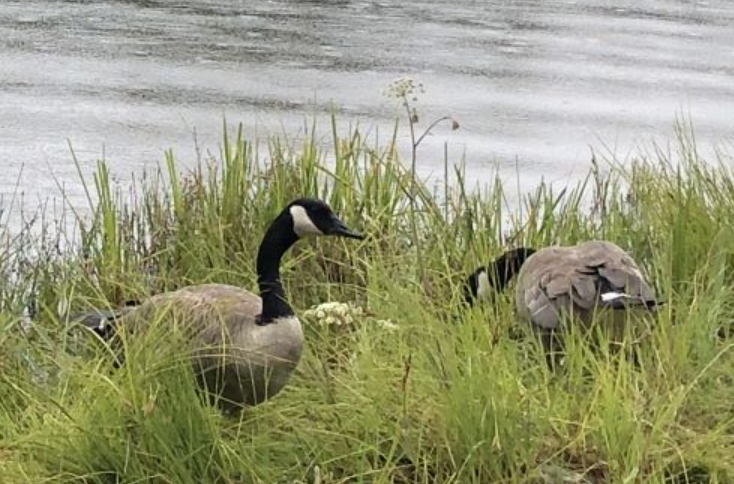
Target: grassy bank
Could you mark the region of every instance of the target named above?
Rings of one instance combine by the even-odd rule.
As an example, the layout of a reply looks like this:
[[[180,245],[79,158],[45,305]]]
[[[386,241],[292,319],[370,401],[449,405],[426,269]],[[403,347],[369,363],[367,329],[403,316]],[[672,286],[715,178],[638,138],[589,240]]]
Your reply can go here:
[[[87,181],[94,216],[81,222],[81,243],[72,250],[59,250],[58,233],[6,238],[0,259],[2,312],[0,316],[0,483],[430,483],[549,482],[644,483],[734,482],[734,353],[729,333],[733,315],[734,221],[734,180],[726,158],[705,165],[683,135],[673,152],[658,151],[624,167],[599,161],[585,181],[560,193],[541,185],[524,199],[521,212],[508,214],[504,202],[505,187],[499,179],[478,193],[448,164],[446,174],[460,180],[436,193],[397,161],[394,143],[375,145],[354,131],[325,152],[313,139],[295,143],[273,138],[267,146],[250,144],[241,133],[227,133],[220,157],[183,174],[171,153],[160,175],[151,174],[130,193],[115,191],[105,164]],[[348,224],[372,236],[361,244],[330,240],[301,242],[285,260],[284,279],[290,299],[304,319],[308,349],[290,386],[274,400],[234,418],[224,417],[198,399],[190,370],[165,335],[153,335],[129,348],[127,366],[114,371],[103,346],[64,328],[64,314],[93,305],[112,306],[192,283],[216,280],[255,289],[254,255],[266,225],[287,201],[302,194],[325,198]],[[608,354],[594,353],[582,340],[571,341],[571,370],[561,378],[549,375],[532,343],[517,337],[509,291],[494,307],[462,308],[459,282],[467,272],[512,245],[544,246],[595,237],[613,240],[633,253],[671,304],[650,324],[650,336],[641,343],[639,368]],[[351,325],[325,325],[306,310],[324,301],[348,302],[363,311]],[[21,313],[32,300],[36,319],[32,331],[23,330]]]

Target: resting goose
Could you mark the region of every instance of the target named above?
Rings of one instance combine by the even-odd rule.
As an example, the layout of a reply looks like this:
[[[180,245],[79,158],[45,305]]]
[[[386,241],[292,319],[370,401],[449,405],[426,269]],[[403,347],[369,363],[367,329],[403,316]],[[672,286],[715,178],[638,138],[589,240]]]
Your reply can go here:
[[[505,253],[488,266],[477,269],[466,281],[466,299],[471,305],[475,299],[485,299],[491,296],[492,292],[502,290],[513,276],[517,274],[515,301],[517,314],[523,320],[530,322],[539,333],[546,349],[554,351],[559,350],[560,342],[557,336],[564,314],[571,314],[588,327],[598,309],[615,309],[614,318],[615,331],[621,329],[625,310],[635,308],[653,309],[662,302],[647,282],[635,261],[622,249],[612,242],[593,240],[570,246],[556,246],[537,250],[525,248],[514,249]]]
[[[279,214],[266,231],[257,255],[258,295],[239,287],[225,284],[205,284],[188,286],[178,290],[153,296],[136,306],[127,306],[114,311],[92,311],[78,315],[76,320],[106,339],[110,338],[116,327],[125,326],[133,331],[146,327],[157,314],[185,322],[193,342],[195,369],[202,384],[222,397],[221,402],[226,409],[258,404],[278,394],[287,383],[300,358],[304,340],[301,324],[287,300],[280,278],[281,259],[287,250],[301,238],[308,236],[337,236],[363,240],[363,235],[351,230],[339,219],[325,202],[317,199],[302,198],[293,201]]]

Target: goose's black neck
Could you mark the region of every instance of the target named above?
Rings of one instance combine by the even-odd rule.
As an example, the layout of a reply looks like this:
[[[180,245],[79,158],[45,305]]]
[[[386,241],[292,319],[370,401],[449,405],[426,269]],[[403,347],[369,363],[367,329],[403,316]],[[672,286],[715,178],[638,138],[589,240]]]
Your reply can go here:
[[[511,280],[520,270],[526,259],[535,252],[535,249],[527,248],[518,248],[507,251],[496,259],[486,267],[481,267],[474,271],[469,278],[465,296],[466,301],[471,304],[478,295],[479,287],[479,278],[482,272],[486,273],[488,281],[491,287],[497,292],[504,290]]]
[[[503,254],[494,261],[488,268],[488,276],[491,284],[499,291],[505,288],[520,269],[526,257],[526,253],[513,250]]]
[[[267,231],[260,245],[257,258],[257,270],[259,291],[262,299],[262,312],[257,321],[258,325],[265,325],[278,318],[292,316],[294,315],[294,311],[288,303],[285,296],[285,292],[280,279],[280,266],[283,255],[299,239],[293,230],[292,220],[286,210],[276,218]]]

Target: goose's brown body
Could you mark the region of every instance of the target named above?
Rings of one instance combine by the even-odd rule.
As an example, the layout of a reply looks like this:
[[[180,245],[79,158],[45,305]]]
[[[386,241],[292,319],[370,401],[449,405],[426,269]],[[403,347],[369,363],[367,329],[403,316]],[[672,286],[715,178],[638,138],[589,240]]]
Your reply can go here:
[[[605,241],[589,241],[573,246],[545,248],[536,252],[526,260],[519,272],[516,289],[516,307],[519,316],[544,329],[554,329],[559,326],[562,313],[569,312],[587,324],[592,320],[596,309],[610,305],[608,301],[603,300],[602,295],[612,293],[626,294],[625,300],[645,306],[656,301],[655,292],[646,281],[639,267],[627,253],[615,244]]]
[[[124,309],[125,313],[117,318],[117,324],[132,333],[140,334],[152,323],[177,326],[191,343],[196,371],[208,388],[220,395],[225,406],[230,402],[251,405],[258,404],[280,392],[287,383],[301,356],[303,345],[303,332],[299,321],[294,315],[279,318],[264,326],[256,324],[256,316],[262,312],[262,301],[260,297],[241,288],[223,284],[203,284],[153,296],[138,307]]]

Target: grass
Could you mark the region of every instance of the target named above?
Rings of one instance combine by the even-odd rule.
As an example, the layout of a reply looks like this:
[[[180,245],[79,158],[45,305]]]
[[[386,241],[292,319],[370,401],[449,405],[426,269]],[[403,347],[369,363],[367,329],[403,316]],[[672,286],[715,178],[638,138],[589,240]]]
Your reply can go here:
[[[459,167],[445,166],[446,186],[437,194],[415,175],[416,134],[408,169],[397,159],[397,136],[383,145],[368,140],[358,129],[339,136],[335,120],[330,149],[311,136],[299,141],[273,137],[267,146],[250,144],[242,132],[225,132],[220,155],[183,174],[170,152],[160,173],[150,173],[129,192],[115,189],[106,164],[100,163],[93,180],[82,180],[89,191],[91,217],[79,216],[79,243],[69,244],[51,222],[14,234],[4,231],[0,270],[0,483],[217,483],[634,483],[734,483],[734,340],[731,335],[734,312],[734,177],[727,156],[706,163],[696,154],[695,143],[680,130],[675,151],[654,150],[625,165],[606,160],[594,162],[585,181],[562,190],[542,184],[525,196],[519,210],[508,211],[505,199],[511,188],[498,178],[476,191]],[[68,312],[96,305],[113,306],[192,283],[218,281],[255,289],[254,254],[267,224],[287,201],[303,194],[325,198],[348,224],[371,235],[362,244],[331,239],[301,242],[287,257],[283,274],[289,297],[305,323],[307,350],[291,384],[273,400],[233,418],[221,415],[198,396],[190,366],[177,353],[177,342],[163,333],[132,343],[124,368],[114,370],[107,350],[90,336],[69,330],[64,321]],[[569,342],[569,371],[561,377],[549,374],[534,343],[517,335],[510,290],[493,305],[469,309],[461,306],[461,278],[511,245],[543,246],[598,237],[614,241],[632,252],[670,303],[649,325],[650,335],[639,346],[639,366],[600,351],[573,334]],[[349,326],[320,325],[307,310],[324,301],[348,302],[364,312]],[[22,311],[31,302],[35,320],[32,331],[23,330]]]

